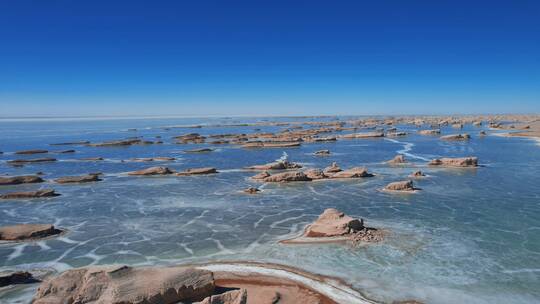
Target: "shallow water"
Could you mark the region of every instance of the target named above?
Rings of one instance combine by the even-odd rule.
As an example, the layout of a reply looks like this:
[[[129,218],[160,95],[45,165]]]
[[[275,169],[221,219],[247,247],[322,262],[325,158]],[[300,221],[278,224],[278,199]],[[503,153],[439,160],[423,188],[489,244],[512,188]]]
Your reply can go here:
[[[412,134],[401,138],[343,140],[333,143],[304,144],[297,148],[248,150],[229,145],[215,145],[216,151],[203,154],[185,154],[182,150],[209,146],[196,144],[180,145],[172,143],[171,136],[194,132],[203,134],[248,133],[259,127],[263,131],[276,131],[286,127],[269,126],[182,128],[163,129],[167,126],[233,124],[261,121],[265,119],[190,118],[186,119],[148,119],[44,121],[0,121],[0,173],[14,175],[31,174],[43,170],[47,179],[98,171],[105,173],[104,181],[85,185],[60,185],[49,183],[19,186],[0,187],[0,193],[52,187],[63,196],[27,201],[0,201],[0,225],[34,222],[53,223],[70,231],[63,236],[34,243],[0,244],[0,269],[32,269],[45,267],[59,271],[84,265],[117,263],[143,265],[230,260],[266,261],[294,266],[314,272],[343,278],[369,298],[383,302],[415,298],[430,303],[540,303],[540,154],[540,148],[534,140],[493,136],[481,138],[476,136],[481,129],[468,126],[462,131],[473,134],[471,142],[443,142],[434,137],[416,135],[414,126],[398,126]],[[328,207],[337,208],[351,215],[365,218],[370,226],[388,228],[392,233],[384,243],[356,248],[335,244],[313,245],[281,245],[278,241],[298,233]],[[249,186],[260,186],[248,179],[254,172],[240,169],[245,166],[270,162],[280,157],[285,150],[290,159],[307,167],[325,167],[335,160],[341,167],[366,166],[377,175],[373,178],[347,181],[326,181],[280,185],[264,185],[260,195],[246,195],[238,192]],[[222,172],[211,176],[181,177],[129,177],[122,173],[156,165],[152,163],[120,162],[131,157],[175,156],[178,160],[158,163],[179,170],[194,167],[215,167]],[[165,144],[124,147],[49,146],[50,143],[86,140],[94,142],[138,136],[153,140],[156,135],[161,135]],[[10,151],[41,148],[53,151],[76,149],[75,154],[49,154],[61,161],[14,168],[5,163],[9,159],[42,157],[14,155]],[[379,191],[386,183],[403,179],[415,169],[421,169],[430,176],[415,183],[423,190],[416,194],[398,195]],[[475,169],[451,169],[427,168],[425,160],[445,156],[471,156],[479,156],[482,167]],[[0,293],[1,303],[27,303],[37,285]],[[413,164],[403,167],[390,167],[383,162],[402,152]],[[329,148],[334,154],[326,157],[314,157],[312,152]],[[75,159],[98,156],[106,158],[101,162],[83,162]],[[315,120],[283,118],[282,122]],[[445,128],[443,134],[457,133],[455,129]]]

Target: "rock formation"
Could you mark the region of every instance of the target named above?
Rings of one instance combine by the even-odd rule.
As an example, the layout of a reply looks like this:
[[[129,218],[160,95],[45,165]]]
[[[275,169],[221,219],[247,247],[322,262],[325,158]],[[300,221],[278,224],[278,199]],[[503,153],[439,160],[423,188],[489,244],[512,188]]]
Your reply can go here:
[[[176,266],[175,267],[134,268],[125,266],[98,266],[68,270],[56,277],[48,279],[40,285],[33,302],[35,304],[70,303],[88,304],[93,303],[120,303],[124,304],[161,303],[189,303],[203,300],[214,293],[215,286],[212,272],[204,270]]]
[[[412,180],[405,180],[407,181],[402,181],[392,182],[385,186],[383,190],[389,191],[408,192],[413,192],[418,189],[414,187],[413,182]]]
[[[211,174],[219,173],[218,172],[215,168],[209,167],[205,167],[207,168],[191,168],[181,172],[176,173],[177,176],[200,175]]]
[[[55,190],[51,189],[43,189],[41,190],[31,191],[19,192],[15,192],[7,193],[0,195],[0,199],[23,199],[36,198],[51,197],[60,196],[60,194],[56,193]]]
[[[25,155],[40,154],[48,153],[48,150],[34,149],[36,150],[28,150],[18,151],[13,154]]]
[[[307,177],[305,173],[298,171],[288,171],[290,172],[286,172],[274,174],[267,177],[262,181],[267,182],[289,182],[304,181],[308,181],[312,180],[308,177]]]
[[[256,194],[261,191],[257,188],[253,187],[251,187],[244,189],[243,192],[249,194]]]
[[[175,172],[166,167],[151,167],[146,169],[130,172],[129,171],[128,175],[139,176],[160,175],[166,175],[174,173]]]
[[[246,168],[246,169],[257,170],[276,170],[295,169],[302,168],[302,166],[298,164],[286,161],[278,161],[274,162],[262,165],[258,165],[247,167]]]
[[[331,174],[331,178],[356,178],[371,177],[374,175],[370,173],[369,173],[366,168],[362,167],[355,167],[350,169],[349,169],[338,172],[332,175]]]
[[[31,273],[24,271],[5,271],[7,272],[2,271],[1,273],[0,271],[0,287],[19,284],[27,284],[39,282]]]
[[[39,158],[35,159],[21,159],[11,160],[7,161],[8,164],[17,165],[22,165],[30,163],[34,163],[51,162],[58,161],[54,158]]]
[[[326,156],[331,154],[330,150],[324,149],[326,150],[321,150],[314,152],[314,155],[321,156]]]
[[[398,154],[392,159],[386,162],[389,164],[395,165],[398,164],[402,164],[406,163],[406,161],[404,155],[400,154]]]
[[[428,130],[419,130],[418,133],[422,135],[439,135],[441,133],[440,129],[430,129]]]
[[[99,174],[86,174],[88,175],[77,176],[73,176],[63,177],[55,179],[55,182],[58,183],[62,184],[69,183],[83,183],[101,181],[100,177],[99,179]]]
[[[17,241],[37,239],[43,238],[62,233],[63,231],[54,227],[52,224],[20,224],[18,225],[8,226],[4,226],[0,227],[0,240],[5,241]]]
[[[327,175],[332,175],[338,172],[342,171],[342,169],[338,166],[336,162],[333,162],[331,165],[331,166],[326,167],[323,172]]]
[[[435,159],[429,162],[429,165],[434,166],[455,167],[477,167],[478,165],[478,158],[476,157],[463,157],[461,158],[445,158]]]
[[[23,176],[4,177],[0,177],[0,185],[15,185],[29,183],[40,183],[44,181],[41,177],[32,175],[27,175]]]
[[[449,135],[441,136],[440,139],[442,140],[453,141],[468,140],[471,138],[469,134],[451,134],[453,135]]]
[[[419,178],[427,176],[421,171],[419,170],[417,171],[416,171],[410,174],[409,177],[414,178]]]
[[[334,208],[325,209],[316,221],[306,227],[302,235],[293,239],[282,241],[282,243],[296,244],[305,243],[313,243],[335,241],[351,241],[352,243],[369,242],[378,242],[382,240],[384,236],[383,232],[374,228],[365,227],[363,219],[355,219]]]
[[[266,171],[264,171],[260,173],[255,175],[256,176],[252,176],[251,179],[256,180],[264,180],[265,178],[270,176],[270,173]]]

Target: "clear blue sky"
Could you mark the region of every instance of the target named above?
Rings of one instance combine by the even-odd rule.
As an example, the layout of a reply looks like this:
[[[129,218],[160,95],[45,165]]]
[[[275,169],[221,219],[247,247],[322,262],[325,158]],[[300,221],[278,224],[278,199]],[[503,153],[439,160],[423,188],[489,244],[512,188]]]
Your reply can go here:
[[[231,1],[50,1],[0,0],[0,116],[53,115],[146,115],[352,114],[372,114],[540,112],[540,1],[315,1]]]

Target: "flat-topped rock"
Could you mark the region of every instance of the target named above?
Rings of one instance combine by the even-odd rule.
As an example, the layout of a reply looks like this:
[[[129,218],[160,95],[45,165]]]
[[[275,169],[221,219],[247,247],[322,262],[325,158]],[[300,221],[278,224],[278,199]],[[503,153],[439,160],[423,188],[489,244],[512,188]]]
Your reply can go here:
[[[199,175],[212,174],[218,173],[217,169],[212,167],[207,167],[203,168],[191,168],[181,172],[176,173],[177,176]]]
[[[189,303],[203,300],[213,294],[215,287],[213,274],[209,271],[178,266],[172,267],[135,268],[124,266],[97,266],[68,270],[57,276],[46,280],[39,287],[33,300],[33,304],[72,303],[85,304],[98,303],[147,304],[170,303]]]
[[[354,133],[341,135],[340,137],[346,139],[356,139],[371,138],[375,138],[384,137],[384,133],[383,132],[375,131],[376,132],[372,132]]]
[[[128,146],[138,144],[142,144],[143,140],[136,138],[132,139],[128,139],[111,141],[95,143],[89,143],[86,145],[93,147],[105,147],[124,146]]]
[[[151,167],[145,169],[136,171],[128,172],[128,175],[137,176],[141,176],[160,175],[166,175],[174,173],[175,172],[166,167]]]
[[[356,167],[349,169],[338,172],[331,175],[331,178],[358,178],[371,177],[374,175],[370,173],[369,173],[366,168],[362,167]]]
[[[59,234],[64,231],[55,228],[53,224],[20,224],[18,225],[6,226],[0,227],[0,240],[5,241],[18,241],[38,239],[47,237]]]
[[[413,192],[419,189],[415,188],[412,180],[405,180],[407,181],[402,181],[392,182],[388,184],[384,187],[384,190],[388,191],[409,192]]]
[[[100,177],[99,179],[99,174],[86,174],[88,175],[76,176],[72,176],[62,177],[55,179],[55,182],[58,183],[62,184],[69,183],[84,183],[101,181]]]
[[[389,164],[395,165],[398,164],[402,164],[406,163],[405,156],[401,154],[398,154],[392,159],[386,162]]]
[[[6,162],[9,164],[18,165],[22,165],[30,163],[37,163],[50,162],[54,162],[58,160],[54,158],[37,158],[35,159],[22,159],[10,160]]]
[[[0,177],[0,185],[14,185],[30,183],[40,183],[44,181],[41,177],[33,175],[26,175],[22,176],[4,177]]]
[[[453,134],[449,135],[442,136],[438,139],[450,141],[469,140],[472,137],[468,134]]]
[[[278,170],[295,169],[302,168],[302,166],[298,164],[286,161],[278,161],[274,162],[262,165],[258,165],[247,167],[246,168],[246,169],[257,170]]]
[[[0,195],[0,199],[23,199],[38,198],[51,197],[60,196],[60,194],[56,193],[55,190],[51,189],[43,189],[34,191],[15,192],[7,193]]]
[[[441,131],[440,129],[431,129],[427,130],[419,130],[418,133],[422,135],[438,135],[442,132]]]
[[[148,158],[134,158],[130,159],[130,161],[137,162],[145,162],[162,161],[173,161],[177,159],[173,157],[150,157]]]
[[[476,157],[462,157],[460,158],[446,158],[434,159],[429,162],[429,165],[434,166],[458,167],[477,167],[478,165],[478,158]]]
[[[312,180],[304,173],[299,171],[289,171],[291,172],[286,172],[274,174],[267,177],[262,181],[266,182],[291,182],[304,181],[308,181]]]
[[[39,149],[35,149],[33,150],[24,150],[15,152],[14,154],[25,155],[38,154],[42,154],[50,152],[47,150]]]
[[[252,143],[246,143],[241,146],[244,148],[278,148],[297,147],[301,145],[301,143],[299,142],[289,142],[285,143],[275,142],[256,142]]]
[[[58,151],[55,153],[64,154],[75,153],[76,151],[72,149],[67,149],[69,150],[64,150]]]

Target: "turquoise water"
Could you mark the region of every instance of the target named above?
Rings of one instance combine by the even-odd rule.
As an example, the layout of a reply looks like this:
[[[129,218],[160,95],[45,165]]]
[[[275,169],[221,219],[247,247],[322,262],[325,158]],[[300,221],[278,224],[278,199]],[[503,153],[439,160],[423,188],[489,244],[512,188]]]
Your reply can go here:
[[[58,185],[53,183],[0,187],[0,193],[52,187],[63,196],[27,201],[0,201],[0,225],[35,222],[53,223],[70,231],[61,237],[37,242],[0,245],[0,269],[26,269],[45,268],[57,271],[85,265],[119,263],[138,265],[165,264],[219,260],[267,261],[295,266],[317,273],[341,277],[375,301],[388,302],[406,299],[415,299],[431,303],[540,303],[540,146],[533,140],[490,136],[476,137],[481,128],[466,126],[464,131],[473,135],[471,142],[442,142],[435,137],[415,135],[415,126],[397,126],[411,134],[401,138],[342,140],[332,143],[304,144],[298,148],[248,150],[230,145],[215,145],[216,151],[205,154],[185,154],[182,150],[209,146],[202,144],[179,145],[172,143],[171,136],[194,132],[205,135],[227,133],[250,133],[259,128],[263,131],[278,131],[285,127],[246,127],[162,128],[166,126],[201,124],[209,125],[264,121],[265,119],[186,118],[182,119],[157,119],[0,121],[0,173],[14,175],[31,174],[43,170],[47,179],[98,171],[105,173],[104,181],[85,185]],[[390,229],[391,233],[384,243],[356,248],[344,245],[281,245],[278,241],[298,233],[328,207],[337,208],[351,215],[365,218],[368,225]],[[263,186],[261,195],[247,195],[237,192],[249,186],[261,186],[247,178],[255,174],[241,169],[246,166],[270,162],[280,157],[285,151],[291,160],[306,166],[323,168],[335,161],[342,167],[365,166],[378,175],[367,180],[331,181]],[[131,157],[174,156],[177,160],[158,164],[179,170],[195,167],[215,166],[221,173],[213,176],[140,178],[125,176],[125,172],[150,167],[152,163],[120,162]],[[10,153],[18,150],[42,148],[54,151],[75,148],[75,154],[50,154],[61,161],[15,168],[6,164],[6,160],[24,157]],[[86,140],[95,142],[137,136],[152,139],[160,135],[164,145],[119,147],[49,146],[50,143]],[[422,191],[411,195],[390,194],[379,191],[387,182],[405,179],[416,168],[424,171],[430,176],[417,182]],[[443,169],[426,167],[426,160],[445,156],[478,156],[483,166],[476,169]],[[37,286],[32,285],[15,291],[0,293],[0,303],[27,302]],[[397,154],[402,152],[413,163],[404,167],[391,167],[383,163]],[[328,148],[333,154],[327,157],[314,157],[312,152]],[[75,159],[100,156],[106,159],[101,162],[82,162]],[[314,118],[284,118],[280,121],[310,121]],[[443,134],[457,133],[455,129],[443,128]]]

